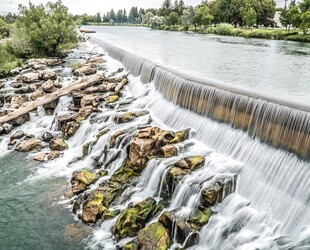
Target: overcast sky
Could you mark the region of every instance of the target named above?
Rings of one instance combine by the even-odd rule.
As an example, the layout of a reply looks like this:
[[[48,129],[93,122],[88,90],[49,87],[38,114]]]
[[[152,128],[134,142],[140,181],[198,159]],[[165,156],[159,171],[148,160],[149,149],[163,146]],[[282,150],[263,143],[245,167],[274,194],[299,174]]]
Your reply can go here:
[[[82,13],[94,14],[98,12],[104,13],[112,9],[117,9],[124,8],[129,9],[133,6],[144,8],[156,8],[160,7],[163,0],[63,0],[62,2],[68,7],[71,13],[76,14],[84,14]],[[28,5],[29,0],[0,0],[0,12],[2,13],[13,12],[17,12],[18,4]],[[202,1],[200,0],[184,0],[186,5],[196,5]],[[50,0],[31,0],[31,2],[35,4],[44,3],[48,2]],[[174,2],[174,0],[171,1]]]

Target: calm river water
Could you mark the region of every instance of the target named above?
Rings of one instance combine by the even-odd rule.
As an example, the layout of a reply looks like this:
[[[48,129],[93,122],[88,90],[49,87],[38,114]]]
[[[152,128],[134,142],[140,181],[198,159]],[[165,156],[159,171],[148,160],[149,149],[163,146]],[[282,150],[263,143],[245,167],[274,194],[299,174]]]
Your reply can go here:
[[[152,30],[148,28],[136,27],[87,26],[87,29],[91,29],[96,31],[95,36],[122,48],[135,53],[143,57],[178,70],[204,78],[235,85],[280,98],[310,104],[310,44],[285,41],[278,41],[258,39],[249,39],[238,37],[229,37],[213,35],[205,35],[190,33]]]

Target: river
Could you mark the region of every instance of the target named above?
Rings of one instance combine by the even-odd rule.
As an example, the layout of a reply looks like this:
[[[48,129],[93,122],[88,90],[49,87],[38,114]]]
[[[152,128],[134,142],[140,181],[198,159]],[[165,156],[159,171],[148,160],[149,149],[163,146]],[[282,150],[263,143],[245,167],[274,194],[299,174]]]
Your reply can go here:
[[[249,39],[237,37],[210,35],[204,35],[187,32],[177,32],[153,30],[148,28],[141,27],[109,26],[88,26],[85,28],[97,31],[95,36],[117,46],[163,65],[206,79],[222,82],[249,89],[283,99],[287,99],[304,103],[310,104],[310,70],[306,70],[310,68],[310,44],[285,41],[279,41],[260,39]]]

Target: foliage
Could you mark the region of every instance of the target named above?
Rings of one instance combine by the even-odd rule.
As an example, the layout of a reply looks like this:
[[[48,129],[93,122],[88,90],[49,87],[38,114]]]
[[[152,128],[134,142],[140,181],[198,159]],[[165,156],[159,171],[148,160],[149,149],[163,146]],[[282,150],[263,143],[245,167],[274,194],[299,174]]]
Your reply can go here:
[[[163,17],[155,16],[151,18],[150,19],[150,23],[151,27],[155,29],[156,28],[161,28],[161,26],[162,26],[164,22],[164,18]]]
[[[8,24],[0,18],[0,39],[3,38],[8,37],[10,32]]]
[[[302,28],[303,32],[303,34],[307,34],[308,30],[310,27],[310,11],[308,11],[304,12],[301,16],[301,23],[300,27]]]
[[[150,25],[150,19],[155,16],[154,15],[152,12],[147,12],[146,14],[142,16],[142,24],[145,24]]]
[[[166,24],[169,25],[169,26],[178,24],[180,21],[179,15],[175,12],[171,12],[166,18]]]
[[[216,34],[223,35],[231,35],[233,31],[234,27],[230,24],[226,23],[220,23],[216,28]]]
[[[9,53],[13,54],[18,57],[22,58],[26,58],[33,54],[34,50],[32,46],[30,37],[27,32],[28,31],[24,28],[14,28],[11,33],[11,37],[10,38],[6,43],[6,48]]]
[[[1,45],[0,46],[0,76],[5,76],[9,74],[10,70],[14,69],[14,68],[22,66],[22,61],[15,56],[10,53],[9,52],[6,47],[7,46]]]
[[[194,22],[194,17],[195,13],[193,7],[189,7],[188,9],[184,9],[183,12],[183,13],[181,17],[181,24],[183,25],[185,30],[188,30],[189,26],[193,24]]]
[[[195,11],[194,20],[195,24],[200,25],[209,25],[213,19],[213,17],[210,13],[210,11],[209,7],[205,6],[198,6]]]
[[[62,4],[61,0],[54,3],[48,2],[45,6],[41,4],[36,6],[29,2],[29,7],[21,6],[19,8],[21,17],[18,21],[18,28],[24,29],[30,40],[30,43],[34,53],[40,55],[54,55],[58,53],[60,49],[60,47],[67,43],[73,43],[77,42],[77,35],[75,31],[75,23],[71,15],[69,15],[67,7]]]
[[[255,10],[252,8],[251,8],[247,11],[246,11],[243,17],[243,21],[246,26],[251,27],[255,25],[256,24],[256,20],[257,18]]]

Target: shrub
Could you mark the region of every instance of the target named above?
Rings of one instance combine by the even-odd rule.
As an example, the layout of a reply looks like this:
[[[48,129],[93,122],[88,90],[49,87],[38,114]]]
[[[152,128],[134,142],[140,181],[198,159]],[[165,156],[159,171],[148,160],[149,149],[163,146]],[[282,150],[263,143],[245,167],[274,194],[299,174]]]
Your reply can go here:
[[[7,51],[6,46],[2,45],[0,45],[0,77],[7,76],[11,70],[22,65],[22,61]]]
[[[233,35],[233,31],[234,27],[230,24],[226,23],[220,23],[216,28],[216,34],[223,35]]]
[[[77,41],[77,34],[75,30],[75,23],[72,17],[68,12],[68,9],[62,4],[61,0],[54,3],[48,2],[45,6],[42,4],[36,6],[29,2],[29,7],[20,6],[20,10],[21,18],[17,21],[18,28],[23,29],[29,38],[32,50],[36,55],[56,55],[65,44],[76,43]]]

